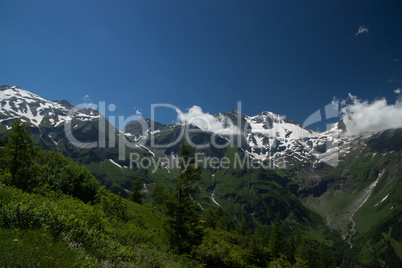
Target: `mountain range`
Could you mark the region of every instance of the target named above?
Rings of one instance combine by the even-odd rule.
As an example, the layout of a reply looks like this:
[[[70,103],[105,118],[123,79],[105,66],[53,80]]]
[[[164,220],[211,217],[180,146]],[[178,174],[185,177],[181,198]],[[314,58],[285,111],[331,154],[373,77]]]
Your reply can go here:
[[[181,140],[185,138],[195,145],[203,167],[202,180],[199,184],[200,194],[194,198],[202,209],[220,206],[237,222],[245,221],[249,226],[270,225],[278,218],[290,230],[300,226],[306,233],[317,240],[341,248],[336,264],[346,266],[358,263],[362,266],[374,266],[381,263],[390,266],[402,264],[401,211],[402,191],[401,187],[402,171],[402,129],[389,129],[381,132],[350,136],[342,119],[329,126],[328,130],[321,132],[310,129],[291,119],[274,113],[265,111],[255,116],[247,116],[233,109],[228,112],[214,115],[211,124],[215,127],[207,127],[199,120],[187,120],[174,124],[164,124],[147,119],[130,122],[120,132],[99,111],[89,107],[75,107],[67,101],[50,101],[15,86],[0,86],[0,136],[1,138],[17,118],[28,123],[37,143],[45,149],[59,151],[85,165],[100,182],[117,193],[126,196],[130,195],[129,189],[135,179],[141,179],[145,184],[146,202],[150,202],[155,185],[172,188],[178,172],[175,163]],[[317,120],[313,118],[305,124]]]

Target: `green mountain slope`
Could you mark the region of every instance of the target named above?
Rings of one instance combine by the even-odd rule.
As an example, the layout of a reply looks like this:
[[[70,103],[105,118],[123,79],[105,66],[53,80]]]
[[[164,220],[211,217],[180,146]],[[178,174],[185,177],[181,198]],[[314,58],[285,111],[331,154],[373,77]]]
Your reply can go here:
[[[352,260],[348,260],[352,263],[361,263],[368,266],[375,266],[386,263],[392,267],[396,267],[402,264],[401,251],[402,241],[397,234],[401,223],[401,216],[402,189],[401,185],[402,173],[402,153],[401,149],[402,139],[402,130],[388,130],[363,141],[354,147],[350,153],[339,166],[323,176],[323,180],[338,173],[337,179],[331,181],[326,192],[318,197],[312,195],[304,200],[309,204],[325,215],[328,226],[339,232],[342,237],[349,245],[345,252]]]

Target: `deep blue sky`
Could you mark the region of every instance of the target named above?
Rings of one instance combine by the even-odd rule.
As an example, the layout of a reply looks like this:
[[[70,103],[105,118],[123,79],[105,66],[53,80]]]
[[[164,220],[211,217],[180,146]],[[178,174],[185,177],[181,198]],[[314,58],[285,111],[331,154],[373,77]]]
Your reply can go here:
[[[196,104],[211,114],[228,111],[242,101],[242,112],[248,115],[256,115],[263,111],[272,111],[302,122],[312,113],[328,104],[334,96],[345,100],[349,92],[363,99],[372,100],[385,96],[390,103],[396,102],[395,90],[402,87],[402,4],[401,0],[387,1],[331,1],[327,0],[305,1],[260,0],[252,1],[191,0],[175,1],[156,0],[138,1],[84,1],[0,0],[0,84],[16,85],[51,100],[66,99],[77,106],[87,94],[94,103],[101,101],[115,104],[117,108],[113,115],[131,116],[140,108],[145,118],[149,117],[151,103],[171,103],[184,111]],[[157,120],[167,123],[177,118],[173,112],[166,110],[157,114]],[[360,26],[369,30],[356,35]]]

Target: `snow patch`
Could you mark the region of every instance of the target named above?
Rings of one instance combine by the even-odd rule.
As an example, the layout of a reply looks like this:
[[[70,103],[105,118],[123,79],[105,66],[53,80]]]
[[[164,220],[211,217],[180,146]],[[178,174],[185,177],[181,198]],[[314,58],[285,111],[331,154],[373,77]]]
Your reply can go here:
[[[383,202],[388,198],[389,194],[383,198],[380,202],[373,206],[375,207],[382,203]]]
[[[145,146],[141,144],[140,146],[145,149],[151,154],[153,155],[154,158],[155,156],[155,155],[150,149]]]
[[[204,209],[201,204],[197,202],[197,203],[202,210],[203,212],[204,210]]]
[[[110,162],[115,165],[121,169],[123,169],[122,166],[115,162],[114,160],[110,159],[109,160]]]
[[[211,195],[211,198],[214,203],[218,206],[220,207],[221,206],[214,198],[214,191]]]

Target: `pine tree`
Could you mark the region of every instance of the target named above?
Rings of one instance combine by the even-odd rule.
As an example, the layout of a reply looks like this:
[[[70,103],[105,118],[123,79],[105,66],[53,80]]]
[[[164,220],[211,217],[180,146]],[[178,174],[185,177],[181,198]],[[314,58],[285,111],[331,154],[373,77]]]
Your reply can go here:
[[[8,130],[6,134],[9,141],[6,146],[6,149],[10,156],[7,160],[7,164],[11,174],[11,183],[15,186],[24,190],[32,190],[36,185],[36,179],[33,170],[34,159],[36,155],[37,151],[34,145],[33,139],[26,123],[21,122],[20,120],[16,120],[13,124],[11,130]]]
[[[5,139],[0,138],[0,148],[4,147],[8,142],[7,140],[7,136]]]
[[[136,179],[133,184],[132,188],[131,189],[132,194],[131,195],[131,199],[134,203],[135,202],[139,204],[142,204],[142,200],[145,196],[145,194],[141,192],[143,187],[143,183],[140,179]]]
[[[286,245],[287,253],[287,257],[288,259],[292,264],[296,262],[296,252],[298,248],[302,243],[302,236],[300,227],[297,227],[296,232],[292,235],[288,237]]]
[[[275,222],[273,225],[271,232],[269,243],[269,247],[272,251],[275,258],[279,257],[280,253],[283,253],[283,239],[282,232],[280,228],[279,224],[277,220],[275,220]]]
[[[179,162],[180,174],[176,178],[175,192],[176,202],[175,221],[174,244],[179,253],[188,250],[195,241],[200,234],[199,234],[197,225],[200,217],[197,215],[198,207],[192,200],[192,195],[198,192],[198,189],[195,183],[201,179],[201,168],[196,166],[195,151],[190,145],[183,141],[180,147],[179,156]]]

